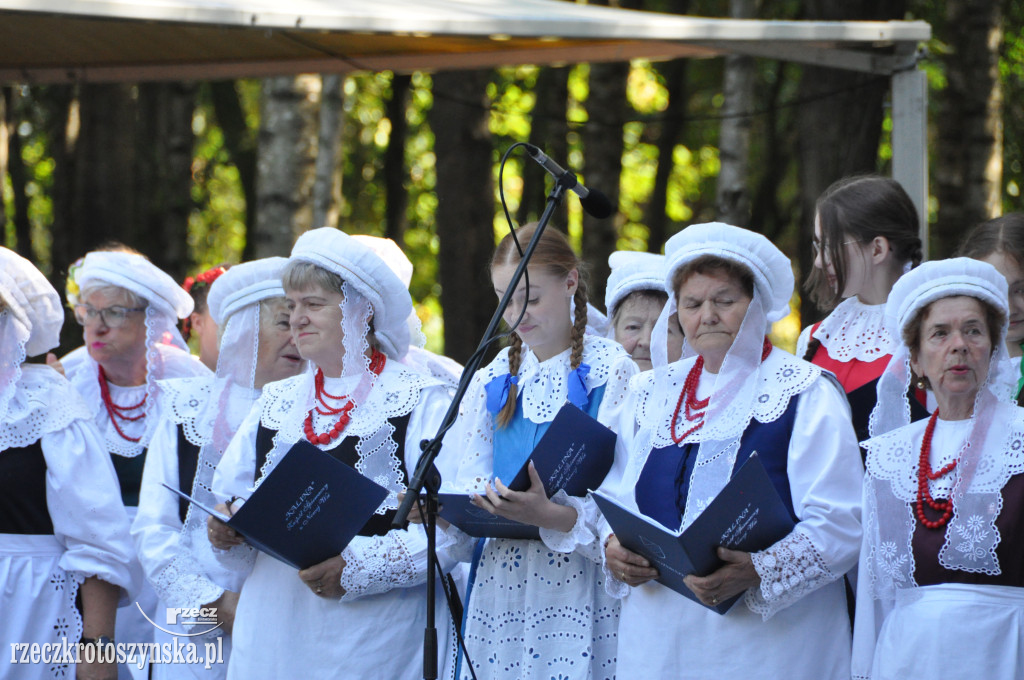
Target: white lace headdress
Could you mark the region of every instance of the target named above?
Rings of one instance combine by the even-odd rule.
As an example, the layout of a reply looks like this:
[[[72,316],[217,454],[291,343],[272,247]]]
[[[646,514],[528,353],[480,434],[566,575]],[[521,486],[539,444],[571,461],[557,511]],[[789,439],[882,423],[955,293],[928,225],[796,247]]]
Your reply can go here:
[[[145,412],[148,418],[155,403],[156,382],[163,379],[196,375],[199,371],[182,361],[183,355],[161,351],[160,345],[176,348],[187,355],[188,349],[178,329],[178,320],[186,318],[193,310],[193,299],[172,278],[140,254],[120,251],[94,251],[87,254],[81,266],[74,273],[75,283],[80,291],[87,292],[90,287],[109,285],[128,290],[146,301],[145,321],[146,333],[146,400]],[[106,440],[113,451],[119,455],[133,457],[142,454],[147,443],[145,434],[139,442]],[[99,379],[89,379],[83,386],[74,380],[88,403],[100,403]],[[89,356],[85,356],[83,368],[91,378],[98,375],[98,364]]]
[[[605,300],[605,308],[609,317],[614,316],[615,308],[627,297],[634,292],[642,290],[652,290],[663,292],[665,288],[663,273],[665,257],[657,254],[631,251],[615,251],[609,257],[610,274],[606,283]],[[609,328],[609,338],[614,334],[614,328]]]
[[[957,465],[952,495],[954,509],[938,559],[944,568],[971,572],[1000,573],[995,551],[1000,536],[994,524],[1002,504],[1000,494],[1001,484],[990,484],[999,465],[1008,433],[993,430],[994,420],[1011,401],[1016,380],[1005,344],[1008,316],[1007,281],[992,265],[965,257],[925,263],[902,277],[891,291],[886,306],[886,318],[894,337],[903,338],[903,332],[929,304],[945,297],[970,296],[994,306],[1001,314],[1002,329],[993,346],[988,375],[976,395],[966,447]],[[878,532],[866,531],[876,597],[891,596],[892,587],[914,584],[911,544],[913,523],[912,505],[916,500],[916,452],[909,450],[913,443],[909,434],[899,430],[910,424],[910,349],[902,341],[879,381],[877,402],[870,419],[872,440],[868,440],[868,487],[874,489],[864,513],[878,523]],[[982,543],[975,542],[971,550],[958,550],[953,537],[980,534],[986,537]]]
[[[37,356],[59,345],[59,335],[64,319],[60,298],[54,288],[32,263],[9,249],[0,247],[0,421],[6,420],[8,406],[22,373],[22,365],[27,357]]]
[[[689,263],[706,256],[713,256],[739,264],[751,273],[754,281],[753,295],[742,324],[715,378],[715,383],[699,434],[700,443],[683,518],[683,527],[688,526],[728,482],[737,456],[740,439],[754,413],[764,339],[771,323],[787,316],[794,283],[790,260],[764,236],[748,230],[721,223],[691,225],[666,242],[665,266],[662,281],[669,298],[652,335],[652,357],[655,368],[652,399],[654,404],[666,405],[678,398],[678,388],[665,372],[668,319],[677,312],[676,291],[672,290],[672,282],[676,272]],[[693,357],[696,351],[684,341],[683,357]]]

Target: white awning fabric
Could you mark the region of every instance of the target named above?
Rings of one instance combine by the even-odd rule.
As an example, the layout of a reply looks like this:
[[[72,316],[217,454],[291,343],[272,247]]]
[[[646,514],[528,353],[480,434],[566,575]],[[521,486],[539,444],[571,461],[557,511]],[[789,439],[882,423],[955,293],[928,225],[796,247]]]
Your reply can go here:
[[[0,0],[0,82],[44,83],[238,78],[300,73],[340,73],[358,70],[437,70],[531,63],[539,64],[719,56],[733,52],[881,73],[896,72],[900,55],[912,54],[917,45],[930,37],[930,26],[923,22],[812,22],[715,19],[627,10],[548,0],[187,0]]]

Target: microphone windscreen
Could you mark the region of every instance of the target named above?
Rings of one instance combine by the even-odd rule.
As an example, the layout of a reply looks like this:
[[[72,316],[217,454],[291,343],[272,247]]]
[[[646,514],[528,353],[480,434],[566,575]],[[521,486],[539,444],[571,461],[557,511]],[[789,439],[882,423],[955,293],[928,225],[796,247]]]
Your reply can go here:
[[[588,187],[589,192],[586,198],[582,198],[580,202],[582,206],[587,213],[596,218],[601,219],[607,218],[613,214],[614,210],[610,200],[605,194],[598,190]]]

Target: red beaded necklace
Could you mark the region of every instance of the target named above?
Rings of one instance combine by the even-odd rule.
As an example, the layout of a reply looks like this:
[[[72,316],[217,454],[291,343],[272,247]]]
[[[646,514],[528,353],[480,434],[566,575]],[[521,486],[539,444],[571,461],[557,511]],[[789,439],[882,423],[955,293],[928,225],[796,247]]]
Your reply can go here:
[[[671,435],[674,442],[679,445],[688,436],[702,427],[704,423],[704,411],[709,404],[710,396],[699,401],[696,397],[696,392],[704,365],[704,356],[699,356],[687,376],[672,417],[671,426]],[[681,436],[677,435],[676,424],[679,419],[680,411],[683,407],[685,402],[685,419],[690,422],[698,421],[685,432]],[[772,346],[771,342],[766,337],[763,344],[761,360],[763,362],[771,352]]]
[[[918,475],[918,485],[916,509],[916,515],[921,524],[930,529],[939,529],[946,525],[950,519],[953,511],[953,505],[952,498],[937,501],[932,498],[928,484],[929,480],[936,480],[954,470],[958,462],[957,458],[933,473],[930,464],[930,455],[932,438],[939,412],[937,408],[930,418],[925,431],[920,452]],[[939,520],[935,521],[928,520],[925,515],[924,508],[925,503],[935,511],[943,513]]]
[[[102,400],[115,430],[121,438],[134,443],[140,442],[141,437],[129,437],[122,430],[118,423],[118,419],[129,422],[133,422],[143,419],[146,415],[144,411],[135,415],[127,415],[131,412],[144,407],[146,402],[146,395],[138,404],[127,406],[120,406],[114,403],[110,394],[108,382],[103,367],[99,365],[98,378]]]
[[[314,408],[309,411],[304,423],[304,432],[307,440],[313,444],[325,445],[338,438],[350,422],[350,413],[356,404],[346,395],[335,396],[329,393],[324,389],[324,375],[322,369],[318,368],[315,377],[315,399]],[[339,415],[338,419],[328,432],[316,434],[313,427],[313,418],[314,410],[321,415]],[[372,354],[370,362],[370,369],[373,374],[379,376],[383,370],[386,363],[386,356],[382,353],[375,349]],[[324,397],[336,401],[345,400],[340,407],[333,407],[325,401]]]

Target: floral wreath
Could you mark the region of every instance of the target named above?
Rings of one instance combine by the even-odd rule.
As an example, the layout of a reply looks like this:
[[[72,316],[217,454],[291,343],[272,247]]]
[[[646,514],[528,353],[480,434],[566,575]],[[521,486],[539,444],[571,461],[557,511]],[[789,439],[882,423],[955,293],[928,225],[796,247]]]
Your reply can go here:
[[[182,285],[183,289],[191,295],[195,299],[197,293],[210,286],[218,278],[227,271],[230,265],[222,264],[209,269],[194,276],[187,277]],[[182,323],[182,335],[186,342],[189,341],[191,333],[191,321],[190,317],[186,317]]]

